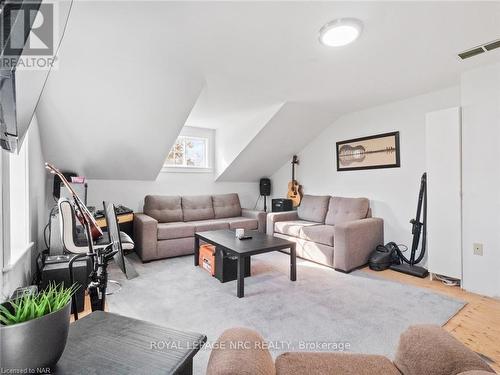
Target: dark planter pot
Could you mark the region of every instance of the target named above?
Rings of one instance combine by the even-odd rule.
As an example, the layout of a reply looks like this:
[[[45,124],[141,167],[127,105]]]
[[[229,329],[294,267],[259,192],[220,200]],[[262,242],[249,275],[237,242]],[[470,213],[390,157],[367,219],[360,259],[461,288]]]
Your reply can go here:
[[[52,368],[57,362],[63,353],[66,343],[68,334],[70,318],[71,301],[65,307],[58,311],[49,314],[39,318],[22,323],[9,326],[0,325],[0,347],[1,369],[18,369],[26,371],[30,369]]]

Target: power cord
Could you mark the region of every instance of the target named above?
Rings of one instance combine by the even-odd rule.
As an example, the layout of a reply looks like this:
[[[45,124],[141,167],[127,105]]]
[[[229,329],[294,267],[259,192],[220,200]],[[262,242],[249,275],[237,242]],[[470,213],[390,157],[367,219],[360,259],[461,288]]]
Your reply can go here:
[[[449,286],[458,286],[460,285],[460,281],[459,280],[444,276],[436,274],[434,274],[434,278],[442,282],[444,285]]]
[[[256,210],[259,202],[262,197],[263,196],[259,195],[256,201],[254,206],[254,210]]]

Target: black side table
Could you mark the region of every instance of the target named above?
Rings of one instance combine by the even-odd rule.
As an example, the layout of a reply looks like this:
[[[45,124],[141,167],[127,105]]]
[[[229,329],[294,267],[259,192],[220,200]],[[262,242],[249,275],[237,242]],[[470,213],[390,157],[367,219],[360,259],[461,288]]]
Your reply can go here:
[[[70,325],[68,340],[64,353],[54,369],[55,374],[114,374],[118,375],[135,374],[192,374],[193,368],[193,358],[207,340],[206,335],[180,331],[160,326],[147,322],[111,313],[96,311]]]

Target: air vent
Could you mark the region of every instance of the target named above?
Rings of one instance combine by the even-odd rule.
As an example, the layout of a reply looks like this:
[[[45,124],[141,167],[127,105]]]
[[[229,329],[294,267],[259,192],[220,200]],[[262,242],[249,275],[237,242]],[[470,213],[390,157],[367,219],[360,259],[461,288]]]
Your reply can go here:
[[[487,51],[491,51],[492,50],[500,47],[500,38],[499,40],[492,42],[489,43],[484,46],[484,47]]]
[[[500,48],[500,39],[493,41],[473,48],[460,53],[457,55],[462,59],[466,59],[492,50],[498,48]]]
[[[477,55],[485,52],[483,48],[482,47],[478,47],[471,50],[466,51],[458,54],[459,57],[463,59],[466,59]]]

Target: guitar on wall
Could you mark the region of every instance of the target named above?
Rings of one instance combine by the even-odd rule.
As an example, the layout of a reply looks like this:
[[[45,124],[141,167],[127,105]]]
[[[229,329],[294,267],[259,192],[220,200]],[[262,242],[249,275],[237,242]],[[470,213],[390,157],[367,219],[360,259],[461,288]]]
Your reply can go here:
[[[292,200],[293,206],[294,207],[296,207],[300,205],[302,198],[303,194],[302,191],[302,187],[295,179],[295,165],[300,163],[296,155],[294,155],[291,163],[292,165],[292,179],[288,184],[288,189],[287,198],[291,200]]]
[[[89,224],[90,228],[90,232],[93,240],[97,239],[103,235],[103,233],[92,214],[78,196],[64,176],[60,171],[49,163],[45,163],[45,168],[50,171],[51,174],[57,175],[66,187],[71,193],[78,209],[76,212],[76,216],[82,225],[85,225],[85,221]]]

